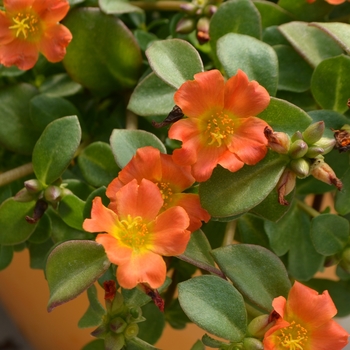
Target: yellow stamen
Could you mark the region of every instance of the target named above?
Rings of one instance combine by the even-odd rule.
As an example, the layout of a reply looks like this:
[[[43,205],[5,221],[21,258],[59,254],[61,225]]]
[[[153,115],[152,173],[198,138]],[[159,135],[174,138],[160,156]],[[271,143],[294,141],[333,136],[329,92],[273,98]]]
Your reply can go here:
[[[16,33],[16,37],[19,37],[21,33],[24,37],[26,40],[29,34],[36,34],[38,31],[38,24],[39,22],[36,16],[27,13],[23,14],[24,13],[18,13],[17,16],[12,18],[12,19],[15,24],[9,27],[9,29],[17,29]]]
[[[172,197],[173,195],[173,191],[169,183],[161,182],[160,183],[156,183],[156,184],[160,190],[164,202],[163,207],[165,209],[170,206],[173,199]]]
[[[205,133],[208,138],[208,145],[212,145],[216,143],[218,148],[223,144],[221,143],[229,140],[230,136],[234,134],[234,122],[230,116],[222,112],[218,112],[210,118],[207,122]]]
[[[294,321],[292,321],[289,326],[284,328],[280,329],[280,336],[279,334],[278,338],[280,341],[280,345],[285,348],[291,350],[303,350],[308,340],[308,336],[307,335],[308,331],[302,326]]]
[[[126,219],[124,219],[119,222],[119,226],[118,235],[121,242],[137,251],[141,249],[145,245],[148,232],[147,224],[144,223],[142,218],[139,216],[132,218],[129,214]]]

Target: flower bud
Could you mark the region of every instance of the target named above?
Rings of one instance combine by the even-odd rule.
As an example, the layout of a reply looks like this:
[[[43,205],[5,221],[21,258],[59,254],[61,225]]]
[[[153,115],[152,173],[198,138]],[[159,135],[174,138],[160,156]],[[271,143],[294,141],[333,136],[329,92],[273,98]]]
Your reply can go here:
[[[139,327],[136,323],[133,323],[129,324],[124,332],[124,335],[127,340],[129,340],[136,337],[139,331]]]
[[[101,325],[91,332],[90,334],[95,337],[100,339],[104,339],[108,333],[108,327],[105,323],[101,323],[103,324]]]
[[[217,6],[213,5],[209,5],[204,8],[203,13],[205,16],[209,18],[213,16],[212,15],[216,13],[217,9]]]
[[[350,246],[343,251],[340,264],[343,269],[348,273],[350,273]]]
[[[302,140],[295,140],[290,147],[289,152],[290,156],[295,159],[301,158],[306,154],[308,150],[308,146],[306,142]]]
[[[296,177],[295,173],[291,170],[289,169],[285,169],[282,175],[279,180],[278,184],[277,185],[278,196],[278,200],[281,205],[289,205],[288,201],[283,197],[287,196],[295,187],[296,181]]]
[[[33,212],[33,217],[26,216],[25,218],[28,223],[34,224],[38,222],[44,214],[48,207],[48,203],[44,200],[43,199],[39,199],[36,203]]]
[[[182,3],[184,4],[180,4],[180,9],[184,12],[189,15],[191,15],[195,14],[198,8],[199,7],[192,3]]]
[[[199,19],[197,23],[197,38],[198,42],[202,45],[209,41],[210,40],[209,33],[209,29],[210,21],[207,17],[203,17]]]
[[[110,332],[112,333],[108,333],[105,338],[105,350],[122,350],[125,345],[125,338],[123,334],[117,334]]]
[[[282,132],[273,132],[267,125],[264,130],[264,134],[268,141],[268,147],[269,147],[274,151],[281,154],[287,154],[289,151],[290,143],[290,139],[288,135],[286,133]]]
[[[109,326],[111,330],[112,331],[118,334],[124,332],[127,326],[127,323],[120,317],[115,317],[110,321]]]
[[[264,348],[263,343],[259,340],[255,338],[245,338],[243,342],[244,349],[247,350],[263,350]]]
[[[14,200],[18,202],[28,202],[33,201],[36,197],[36,195],[30,192],[25,188],[23,188],[14,196]]]
[[[180,19],[176,26],[176,32],[182,34],[188,34],[192,32],[195,29],[196,25],[195,21],[193,18],[189,18],[183,17],[185,18]]]
[[[313,176],[317,179],[326,183],[330,185],[335,185],[339,191],[342,189],[342,183],[336,176],[332,168],[326,163],[324,161],[322,158],[317,158],[311,166],[310,172],[312,176]]]
[[[330,139],[326,137],[322,137],[320,140],[313,144],[315,145],[312,146],[320,147],[324,150],[323,155],[324,155],[330,152],[334,147],[336,143],[336,140],[334,139]]]
[[[316,146],[312,145],[314,146],[309,146],[308,149],[307,153],[304,155],[308,158],[315,158],[319,155],[322,155],[324,153],[324,149],[320,147]]]
[[[43,187],[40,181],[36,179],[32,179],[24,182],[24,185],[25,187],[28,191],[29,192],[34,194],[40,192],[43,188]]]
[[[60,188],[56,186],[50,185],[45,189],[44,194],[45,199],[50,202],[57,202],[61,199],[61,195],[62,193]]]
[[[269,315],[264,314],[259,316],[255,318],[249,323],[248,328],[248,334],[256,338],[263,338],[267,330],[269,330],[274,324],[275,323],[269,321]]]
[[[301,140],[303,139],[302,134],[300,131],[296,131],[298,132],[295,132],[291,138],[291,142],[295,142],[297,140]]]
[[[311,124],[302,134],[303,138],[307,144],[311,145],[318,141],[322,136],[324,132],[325,128],[325,125],[323,121],[322,121]]]
[[[309,175],[310,169],[310,163],[306,160],[303,158],[298,158],[300,159],[295,159],[290,162],[289,167],[296,175],[297,177],[302,178],[303,178]]]

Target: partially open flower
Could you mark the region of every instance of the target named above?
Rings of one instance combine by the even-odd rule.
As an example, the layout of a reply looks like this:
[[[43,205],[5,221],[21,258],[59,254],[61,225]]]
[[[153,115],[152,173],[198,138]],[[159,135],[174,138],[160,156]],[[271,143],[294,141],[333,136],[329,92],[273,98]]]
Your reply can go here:
[[[288,194],[292,192],[292,191],[295,187],[296,183],[296,175],[292,170],[287,168],[284,171],[278,182],[277,186],[278,196],[278,202],[282,205],[289,205],[289,203],[285,198]]]
[[[330,185],[335,185],[339,191],[340,190],[341,190],[343,185],[341,181],[337,177],[335,173],[331,167],[326,163],[324,162],[323,158],[317,158],[311,166],[310,172],[312,176],[313,176],[317,179],[326,183]]]
[[[27,70],[33,67],[38,59],[39,51],[51,62],[56,62],[60,61],[64,58],[67,46],[71,40],[72,36],[69,30],[58,22],[64,18],[69,9],[69,4],[67,0],[4,0],[5,11],[0,11],[0,63],[6,66],[16,65],[20,69]]]

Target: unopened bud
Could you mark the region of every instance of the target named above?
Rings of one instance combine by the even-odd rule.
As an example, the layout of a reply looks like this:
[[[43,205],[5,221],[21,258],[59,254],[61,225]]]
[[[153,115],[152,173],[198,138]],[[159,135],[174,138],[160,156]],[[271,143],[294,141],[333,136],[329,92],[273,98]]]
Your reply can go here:
[[[104,323],[98,327],[90,333],[93,336],[97,338],[104,339],[107,334],[109,333],[108,326]]]
[[[311,145],[318,141],[322,136],[324,132],[325,126],[324,122],[322,121],[311,124],[302,134],[303,138],[306,142],[307,144]]]
[[[136,307],[136,306],[134,307],[129,309],[130,315],[131,316],[133,320],[137,320],[141,318],[142,316],[142,309],[140,307]]]
[[[255,338],[245,338],[243,342],[244,349],[247,350],[263,350],[264,348],[263,343],[259,340]]]
[[[33,217],[26,216],[25,218],[27,222],[33,224],[37,223],[44,214],[48,207],[48,203],[44,200],[42,199],[40,199],[36,202],[33,213]]]
[[[204,44],[210,40],[209,33],[210,20],[206,17],[203,17],[199,19],[197,23],[197,37],[198,41],[201,45]]]
[[[324,149],[320,147],[314,146],[309,146],[308,149],[307,153],[304,155],[308,158],[314,158],[320,155],[324,154]]]
[[[310,172],[312,176],[313,176],[317,179],[326,183],[330,185],[335,185],[339,191],[342,189],[342,183],[336,176],[332,168],[326,163],[324,161],[322,158],[317,158],[311,166]]]
[[[111,330],[112,331],[118,334],[124,332],[127,326],[127,323],[120,317],[115,317],[110,321],[109,326]]]
[[[269,319],[269,315],[265,315],[261,315],[255,318],[249,323],[248,328],[248,334],[256,338],[263,338],[265,334],[274,324],[275,323],[271,323]]]
[[[264,130],[264,134],[268,141],[268,147],[269,147],[274,151],[281,154],[287,154],[289,151],[290,143],[290,139],[288,135],[286,133],[282,132],[273,132],[267,125]]]
[[[289,205],[288,201],[284,198],[295,188],[296,181],[296,177],[295,173],[291,170],[289,169],[285,169],[277,185],[278,196],[278,200],[281,205]]]
[[[125,338],[123,334],[116,334],[111,332],[109,333],[108,333],[104,339],[105,339],[104,349],[107,350],[122,350],[125,345]]]
[[[197,6],[192,3],[184,3],[180,4],[180,9],[187,14],[191,15],[195,14],[198,8],[198,6]]]
[[[310,163],[306,160],[303,158],[298,158],[300,159],[295,159],[290,162],[289,165],[290,169],[295,173],[297,177],[302,178],[303,178],[309,175],[310,169]]]
[[[183,18],[181,19],[180,19],[176,26],[176,32],[182,34],[188,34],[192,32],[195,29],[196,25],[195,20],[192,18]]]
[[[45,189],[44,194],[45,199],[50,202],[58,202],[61,198],[62,193],[60,188],[56,186],[50,185]]]
[[[32,179],[24,182],[24,185],[28,192],[36,194],[34,193],[36,193],[40,192],[43,188],[43,187],[40,181],[36,179]]]
[[[132,339],[136,337],[139,331],[139,327],[136,323],[132,323],[130,324],[129,324],[124,332],[124,335],[127,340],[128,340]]]
[[[324,150],[323,155],[324,155],[330,152],[334,147],[336,143],[336,140],[334,139],[330,139],[326,137],[322,137],[320,140],[313,144],[315,145],[312,146],[320,147]]]
[[[18,202],[29,202],[34,200],[35,198],[36,200],[36,195],[32,193],[30,193],[26,188],[22,188],[14,197],[14,200]]]
[[[307,152],[308,150],[308,146],[306,142],[302,140],[295,140],[291,145],[289,151],[290,156],[294,159],[302,158]]]
[[[216,13],[217,9],[217,6],[213,5],[209,5],[204,8],[203,13],[205,16],[209,18],[212,17],[213,14]]]
[[[291,142],[295,142],[297,140],[301,140],[303,139],[302,134],[300,131],[296,131],[298,132],[295,132],[291,138]]]

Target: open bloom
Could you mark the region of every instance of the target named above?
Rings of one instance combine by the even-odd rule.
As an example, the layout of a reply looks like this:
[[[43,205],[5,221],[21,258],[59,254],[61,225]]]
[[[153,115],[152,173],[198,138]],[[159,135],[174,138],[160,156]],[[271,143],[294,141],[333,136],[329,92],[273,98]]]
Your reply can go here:
[[[23,70],[27,70],[35,66],[40,51],[50,62],[57,62],[63,59],[66,53],[66,48],[72,38],[70,30],[57,22],[64,18],[69,9],[69,4],[67,0],[4,0],[5,11],[0,11],[0,63],[6,66],[14,65]]]
[[[110,201],[109,209],[116,210],[116,193],[126,184],[135,179],[140,183],[143,178],[150,180],[157,185],[160,190],[164,202],[161,211],[176,206],[180,206],[184,208],[189,216],[190,220],[190,225],[188,229],[192,232],[201,227],[201,221],[209,222],[210,216],[207,211],[202,208],[200,202],[198,194],[192,193],[181,193],[185,190],[191,187],[195,181],[191,173],[191,168],[188,166],[180,166],[175,163],[170,155],[160,153],[158,149],[149,146],[138,149],[135,156],[132,159],[120,172],[117,178],[113,180],[107,188],[106,194]]]
[[[305,286],[298,282],[295,282],[289,293],[287,301],[284,297],[275,298],[273,302],[274,312],[278,314],[276,324],[266,332],[263,342],[265,350],[284,350],[288,349],[293,350],[338,350],[343,349],[348,342],[348,333],[338,324],[332,318],[337,312],[333,301],[326,290],[320,296],[316,291]]]
[[[338,5],[343,3],[347,0],[324,0],[330,4],[334,5]],[[308,3],[312,3],[316,1],[317,0],[307,0]]]
[[[264,128],[269,125],[261,119],[254,117],[268,106],[270,99],[269,95],[265,89],[255,81],[249,82],[245,73],[240,70],[225,83],[224,79],[218,69],[196,74],[193,81],[186,81],[174,95],[175,102],[188,118],[179,120],[172,125],[169,131],[169,138],[182,141],[182,147],[173,152],[174,161],[179,164],[191,166],[194,178],[200,182],[208,180],[217,164],[233,172],[242,168],[244,164],[253,165],[263,159],[267,152],[267,141],[264,135]]]
[[[176,206],[159,213],[163,205],[162,196],[157,186],[147,179],[141,180],[139,185],[135,178],[115,194],[115,206],[113,210],[107,208],[103,205],[100,197],[96,197],[93,201],[91,219],[86,219],[83,224],[83,228],[89,232],[107,232],[97,235],[96,242],[103,245],[109,260],[118,266],[117,273],[118,282],[122,287],[130,289],[141,283],[148,283],[150,287],[154,289],[158,288],[164,283],[166,276],[166,266],[162,256],[173,256],[182,254],[185,250],[191,234],[187,229],[189,222],[188,215],[182,207]]]

